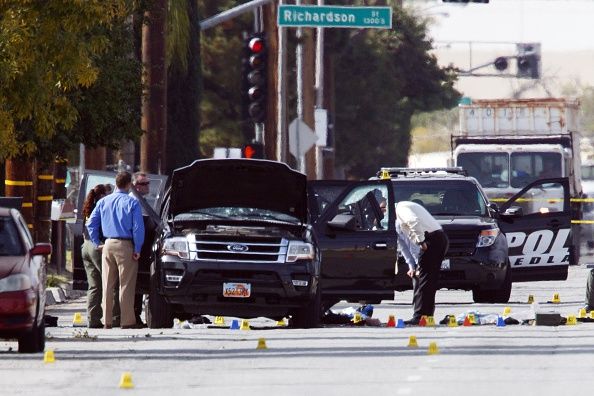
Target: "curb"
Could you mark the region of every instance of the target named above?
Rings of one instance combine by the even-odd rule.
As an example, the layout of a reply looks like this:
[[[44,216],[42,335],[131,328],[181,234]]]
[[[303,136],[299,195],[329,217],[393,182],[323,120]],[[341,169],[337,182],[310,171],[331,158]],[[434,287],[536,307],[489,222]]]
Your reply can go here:
[[[46,288],[46,306],[64,303],[68,300],[75,299],[82,297],[86,295],[86,291],[72,289],[72,284],[68,283],[61,287],[50,287]]]

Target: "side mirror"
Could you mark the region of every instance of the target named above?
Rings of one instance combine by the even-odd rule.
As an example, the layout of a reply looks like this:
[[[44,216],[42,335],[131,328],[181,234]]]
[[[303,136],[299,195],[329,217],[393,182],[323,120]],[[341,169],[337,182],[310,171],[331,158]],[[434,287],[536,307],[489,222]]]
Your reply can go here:
[[[521,207],[515,206],[513,206],[509,208],[503,213],[505,216],[514,217],[519,217],[523,216],[523,211]]]
[[[30,250],[30,254],[33,256],[39,255],[46,256],[51,254],[52,252],[52,248],[51,244],[47,243],[38,243]]]
[[[495,213],[497,213],[499,212],[499,208],[497,204],[495,203],[489,203],[488,206],[489,210],[490,210]]]
[[[351,214],[337,214],[332,220],[327,223],[328,226],[333,229],[343,230],[350,231],[356,231],[356,221],[355,217]]]

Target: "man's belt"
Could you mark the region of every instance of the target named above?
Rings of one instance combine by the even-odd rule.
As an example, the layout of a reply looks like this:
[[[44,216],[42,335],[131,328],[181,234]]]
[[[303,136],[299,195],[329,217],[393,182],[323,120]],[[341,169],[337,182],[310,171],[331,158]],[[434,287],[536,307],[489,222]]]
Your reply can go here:
[[[123,237],[107,237],[107,239],[123,240],[128,241],[133,241],[133,238]]]

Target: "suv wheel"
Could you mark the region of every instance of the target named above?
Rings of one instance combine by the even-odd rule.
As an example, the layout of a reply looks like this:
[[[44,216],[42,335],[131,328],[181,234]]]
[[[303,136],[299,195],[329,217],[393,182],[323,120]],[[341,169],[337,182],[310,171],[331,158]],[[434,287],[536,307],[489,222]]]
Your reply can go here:
[[[296,328],[314,328],[319,327],[321,316],[321,308],[322,304],[321,299],[321,289],[318,283],[316,294],[313,300],[309,301],[303,306],[297,309],[293,314],[290,320],[290,326]]]
[[[150,282],[150,287],[147,306],[145,312],[147,324],[148,328],[171,328],[173,325],[173,319],[170,307],[163,297],[158,293],[159,280],[159,276],[156,272],[155,265],[151,265]]]
[[[506,270],[505,278],[500,288],[493,290],[473,289],[473,299],[475,303],[507,303],[511,295],[512,286],[511,273],[511,268],[508,263]]]

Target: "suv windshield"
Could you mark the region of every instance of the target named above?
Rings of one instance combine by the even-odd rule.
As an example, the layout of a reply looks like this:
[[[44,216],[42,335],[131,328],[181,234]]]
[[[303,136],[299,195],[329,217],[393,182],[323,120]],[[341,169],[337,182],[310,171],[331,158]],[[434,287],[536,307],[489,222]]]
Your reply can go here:
[[[269,220],[295,223],[299,223],[299,219],[295,217],[282,213],[264,209],[241,207],[216,207],[212,208],[206,208],[192,211],[175,216],[174,220],[180,221],[187,220],[201,220],[222,219],[235,220],[239,219],[243,220],[247,219],[260,220]]]
[[[393,180],[396,202],[405,201],[412,201],[422,205],[433,215],[486,216],[487,212],[486,207],[486,202],[481,193],[474,183],[468,181],[456,180],[431,180],[421,181]]]
[[[511,185],[515,188],[522,188],[531,182],[538,179],[547,178],[561,177],[562,159],[560,153],[544,152],[526,152],[522,153],[511,153],[511,166],[512,172]]]
[[[509,187],[509,158],[507,153],[493,153],[484,152],[480,153],[462,153],[458,155],[457,165],[467,170],[469,175],[475,177],[480,184],[485,188],[504,188]]]
[[[10,217],[0,217],[0,256],[18,256],[23,255],[23,247],[19,237],[19,235],[15,225]]]

